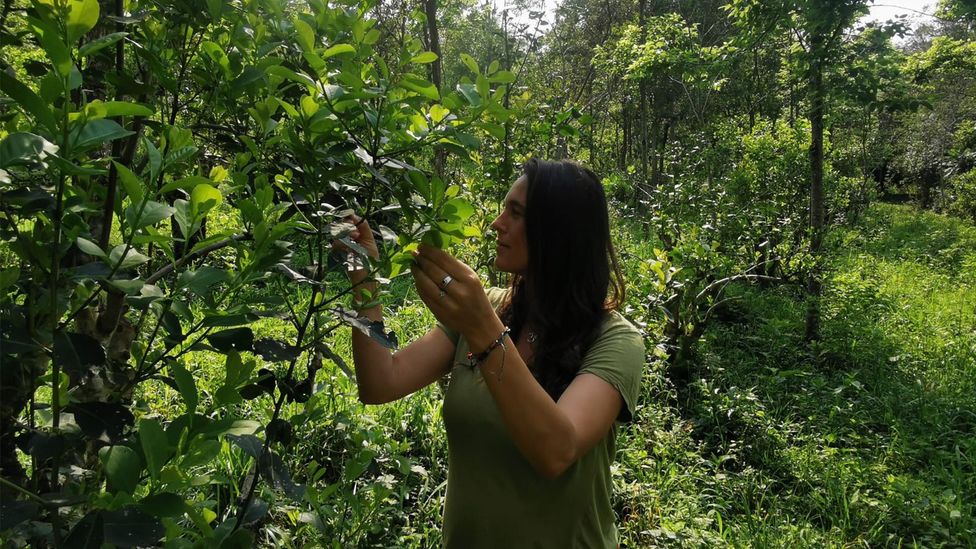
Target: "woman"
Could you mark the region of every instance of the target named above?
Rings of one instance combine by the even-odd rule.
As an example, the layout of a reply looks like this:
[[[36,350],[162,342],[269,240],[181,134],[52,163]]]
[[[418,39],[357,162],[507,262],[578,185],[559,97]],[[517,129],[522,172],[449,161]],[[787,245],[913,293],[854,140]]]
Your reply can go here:
[[[496,268],[514,274],[509,289],[483,289],[477,273],[442,250],[421,245],[412,271],[419,294],[438,320],[438,327],[391,356],[389,350],[353,329],[353,352],[360,399],[367,404],[390,403],[451,373],[442,408],[450,453],[443,528],[444,547],[616,548],[617,543],[611,499],[610,465],[614,456],[615,421],[629,421],[638,395],[645,349],[639,332],[615,310],[625,294],[610,238],[607,204],[601,183],[591,171],[569,161],[549,162],[532,160],[506,196],[503,210],[491,226],[497,234]],[[352,238],[378,257],[368,222],[359,218]],[[352,283],[375,294],[375,283],[365,281],[365,271],[351,272]],[[372,320],[383,320],[380,306],[360,311]]]

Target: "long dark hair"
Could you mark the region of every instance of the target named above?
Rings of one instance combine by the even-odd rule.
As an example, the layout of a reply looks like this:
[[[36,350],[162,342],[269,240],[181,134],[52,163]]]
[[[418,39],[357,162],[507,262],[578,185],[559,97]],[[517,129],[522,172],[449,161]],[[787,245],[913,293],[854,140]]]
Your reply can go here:
[[[529,265],[524,275],[514,275],[509,298],[502,306],[500,317],[512,330],[515,340],[526,326],[531,326],[537,337],[531,371],[553,400],[557,400],[581,368],[583,356],[599,335],[605,315],[623,302],[625,289],[610,235],[608,208],[603,186],[594,172],[572,161],[545,161],[531,159],[522,167],[527,183],[525,218]]]

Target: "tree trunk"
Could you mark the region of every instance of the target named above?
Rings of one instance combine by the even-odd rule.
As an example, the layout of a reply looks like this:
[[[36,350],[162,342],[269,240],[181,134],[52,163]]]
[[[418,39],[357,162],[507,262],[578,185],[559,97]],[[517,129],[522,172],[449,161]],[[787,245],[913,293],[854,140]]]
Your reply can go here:
[[[810,204],[810,252],[813,259],[813,264],[808,274],[807,287],[809,299],[806,322],[806,339],[810,341],[820,339],[820,300],[822,287],[819,275],[820,259],[824,228],[823,150],[824,128],[825,88],[823,78],[823,68],[825,43],[824,36],[814,33],[810,38],[811,42],[812,61],[810,69],[809,80],[811,99],[810,117],[811,129],[810,163],[811,169]]]
[[[618,165],[619,169],[622,171],[626,170],[628,158],[628,149],[630,146],[630,110],[626,102],[622,108],[621,112],[622,116],[620,125],[622,132],[621,144]]]
[[[639,112],[639,149],[641,169],[639,185],[643,188],[646,188],[649,182],[648,165],[648,157],[649,153],[648,140],[648,112],[647,104],[648,98],[647,83],[645,78],[639,79],[639,102],[638,106]],[[646,40],[646,8],[647,0],[640,0],[639,7],[639,15],[640,43],[643,44]]]
[[[671,123],[665,120],[660,138],[657,144],[656,158],[657,166],[655,170],[655,178],[653,181],[653,186],[659,186],[663,183],[665,174],[665,159],[671,128]]]

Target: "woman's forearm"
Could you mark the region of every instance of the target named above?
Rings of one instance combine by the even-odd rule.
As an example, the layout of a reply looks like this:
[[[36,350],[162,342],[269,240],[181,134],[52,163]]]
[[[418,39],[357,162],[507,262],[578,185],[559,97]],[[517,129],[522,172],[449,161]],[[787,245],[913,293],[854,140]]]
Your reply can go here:
[[[352,328],[352,347],[355,373],[360,401],[367,404],[385,403],[383,392],[384,383],[391,378],[393,361],[391,352],[358,329]],[[378,284],[374,281],[366,281],[367,274],[363,269],[349,274],[353,287],[354,303],[366,303],[374,300]],[[377,304],[369,308],[359,309],[360,314],[374,321],[383,321],[382,305]]]
[[[492,351],[480,365],[481,372],[515,444],[526,458],[541,475],[551,479],[559,476],[577,460],[577,444],[575,428],[569,419],[537,381],[521,357],[512,339],[506,336],[504,348],[499,347]],[[492,327],[479,330],[479,335],[472,335],[471,348],[475,350],[486,349],[504,329],[503,323],[495,317]]]

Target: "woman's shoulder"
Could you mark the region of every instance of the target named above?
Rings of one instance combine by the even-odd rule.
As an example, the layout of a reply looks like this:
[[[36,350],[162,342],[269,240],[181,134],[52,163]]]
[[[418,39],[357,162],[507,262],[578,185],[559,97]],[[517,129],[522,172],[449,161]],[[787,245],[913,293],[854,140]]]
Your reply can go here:
[[[614,355],[621,354],[642,362],[645,352],[644,337],[641,331],[629,320],[615,309],[606,313],[600,333],[589,348],[587,355],[596,355],[607,353]]]
[[[601,337],[612,336],[616,338],[634,339],[643,340],[643,335],[639,329],[629,320],[617,310],[611,310],[606,313],[601,331]]]
[[[505,300],[510,292],[510,288],[488,287],[486,290],[486,294],[490,302],[495,309],[499,308]]]

